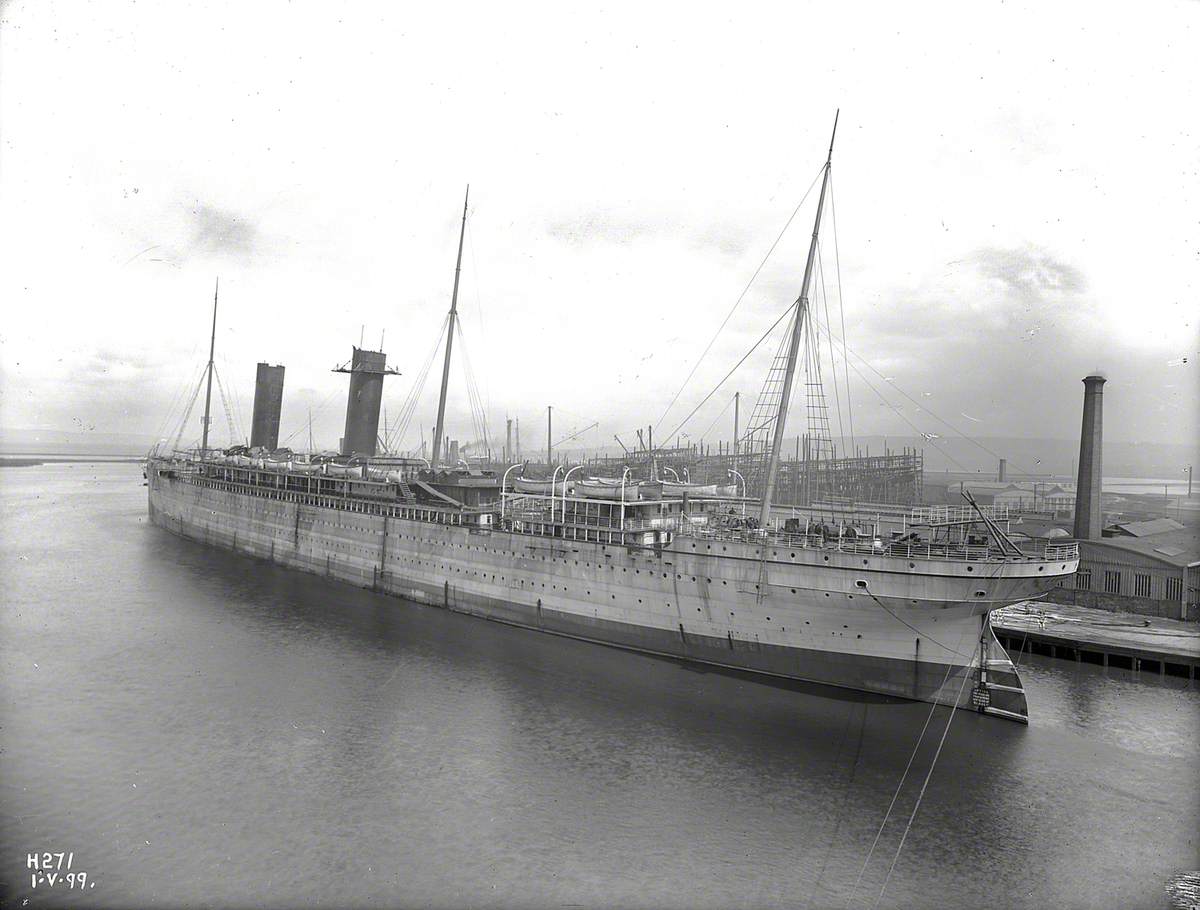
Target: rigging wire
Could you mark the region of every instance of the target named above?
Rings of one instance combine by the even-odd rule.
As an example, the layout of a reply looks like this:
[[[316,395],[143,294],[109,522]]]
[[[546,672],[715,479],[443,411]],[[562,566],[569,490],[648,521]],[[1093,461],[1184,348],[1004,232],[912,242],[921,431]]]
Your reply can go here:
[[[205,368],[201,373],[199,378],[190,398],[184,414],[180,421],[173,446],[173,450],[178,450],[180,442],[186,427],[187,423],[190,419],[192,411],[199,394],[200,389],[204,382],[204,375],[207,370],[207,362]]]
[[[477,440],[483,443],[485,451],[490,452],[490,440],[488,432],[486,413],[478,385],[476,381],[460,320],[455,323],[463,356],[462,360],[466,377],[469,402],[471,407],[473,427]]]
[[[598,422],[595,422],[583,428],[572,433],[552,444],[554,448],[556,448],[566,442],[571,441],[581,436],[594,428],[598,427]]]
[[[777,418],[778,399],[782,397],[783,380],[779,374],[785,372],[791,334],[794,330],[795,313],[793,314],[786,329],[781,335],[778,345],[750,416],[744,437],[747,455],[765,454],[770,447],[771,439],[770,432]],[[798,309],[799,299],[793,306]],[[757,442],[759,451],[755,452]]]
[[[171,428],[175,428],[175,417],[177,410],[182,406],[187,394],[188,390],[194,384],[185,377],[184,383],[180,384],[174,397],[155,435],[155,446],[160,441],[167,441],[168,437],[164,435]],[[199,383],[199,378],[207,368],[206,364],[199,369],[199,375],[195,381]]]
[[[844,423],[842,417],[842,410],[836,363],[836,346],[830,339],[830,360],[839,428],[839,435],[844,458],[847,454]],[[825,285],[825,279],[821,245],[818,239],[817,244],[818,251],[817,262],[818,279],[823,304],[826,316],[826,324],[830,323],[829,316],[828,296]]]
[[[296,436],[303,431],[310,428],[312,424],[313,418],[320,415],[338,393],[339,389],[334,389],[322,401],[315,411],[311,411],[303,423],[283,440],[284,445],[289,442]]]
[[[237,436],[231,409],[229,399],[219,373],[214,363],[213,371],[216,378],[220,397],[224,412],[231,446],[237,444]]]
[[[832,169],[830,173],[829,189],[830,209],[838,292],[838,303],[841,325],[841,331],[843,346],[843,371],[845,375],[847,411],[850,433],[851,445],[855,446],[855,438],[852,412],[848,360],[846,353],[846,336],[842,284],[840,269],[840,253],[838,248],[836,210],[834,203]],[[836,370],[834,379],[836,383]]]
[[[237,383],[233,383],[229,388],[229,402],[233,415],[233,420],[236,425],[238,432],[237,438],[244,438],[248,435],[243,431],[248,424],[245,418]],[[236,371],[229,369],[228,359],[222,355],[221,362],[231,374],[236,375]]]
[[[700,436],[701,441],[703,441],[716,424],[728,411],[734,402],[734,398],[731,397],[723,409],[715,416],[713,420],[706,429]]]
[[[711,398],[775,329],[778,325],[796,309],[798,301],[787,308],[725,376],[666,438],[670,439],[679,433],[680,431],[703,405],[707,403]]]
[[[399,420],[390,430],[386,446],[390,449],[398,449],[403,442],[422,395],[427,378],[440,347],[446,331],[449,319],[448,313],[443,319],[437,336],[428,356],[412,382],[408,393],[402,404]]]
[[[824,169],[823,163],[809,187],[789,217],[738,297],[700,356],[693,365],[688,375],[654,426],[656,431],[673,407],[731,318],[742,302],[798,213],[816,185]]]
[[[479,289],[481,283],[479,276],[476,257],[473,245],[473,237],[469,219],[467,225],[467,241],[471,256],[472,270],[479,322],[480,333],[482,338],[486,338],[487,334],[485,326]],[[485,358],[484,367],[484,373],[485,381],[483,390],[488,409],[490,411],[490,389],[487,385],[486,378],[489,374],[488,365]],[[487,350],[485,346],[485,355]]]
[[[957,436],[997,459],[1001,457],[995,452],[974,438],[965,433],[953,424],[943,418],[926,405],[916,400],[892,380],[887,384],[919,409],[924,411],[944,426],[954,431]],[[848,352],[884,381],[888,381],[886,377],[864,357],[851,348],[846,348]],[[822,330],[830,337],[831,341],[841,341],[845,347],[845,337],[838,338],[832,333],[828,326],[821,325]],[[963,471],[968,472],[959,462],[938,446],[944,455]],[[916,432],[930,442],[929,435],[919,430],[910,422],[904,419]],[[1020,462],[1010,459],[1018,468],[1024,467]],[[854,367],[856,373],[861,378],[865,379],[861,371]],[[899,414],[900,410],[893,408]],[[1033,473],[1028,470],[1024,473]],[[871,387],[879,395],[878,391]]]
[[[168,409],[156,434],[156,445],[159,437],[166,441],[165,433],[174,427],[173,419],[177,408],[181,406],[191,385],[186,374],[180,383]],[[192,362],[200,346],[199,341],[194,341],[191,349],[186,356],[178,358],[177,362],[181,364]],[[206,368],[206,363],[201,365],[201,369]]]
[[[940,452],[962,472],[969,473],[966,468],[945,449],[934,440],[931,435],[922,431],[897,407],[892,405],[857,366],[850,362],[850,366],[869,389],[874,392],[881,402],[891,409],[918,435]],[[818,325],[827,335],[831,335],[828,326]],[[871,366],[851,349],[851,353],[865,364]],[[888,383],[894,388],[894,384]],[[932,415],[932,411],[927,411]]]

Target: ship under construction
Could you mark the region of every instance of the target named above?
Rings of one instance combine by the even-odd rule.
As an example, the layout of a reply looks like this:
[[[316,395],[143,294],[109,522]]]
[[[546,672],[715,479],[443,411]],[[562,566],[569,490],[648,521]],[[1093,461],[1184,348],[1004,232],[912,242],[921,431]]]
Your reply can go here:
[[[156,448],[146,460],[149,512],[153,524],[183,537],[425,604],[535,630],[720,667],[962,707],[1026,723],[1029,709],[1018,674],[991,631],[989,612],[1046,591],[1079,566],[1076,544],[1048,544],[1035,552],[1021,549],[1008,537],[1004,513],[975,505],[868,512],[844,506],[780,513],[776,507],[789,482],[812,505],[814,478],[835,476],[830,459],[805,458],[805,474],[781,481],[782,445],[803,345],[813,323],[809,295],[832,158],[831,140],[800,292],[786,316],[786,334],[745,437],[726,478],[667,478],[650,449],[642,464],[629,457],[605,470],[559,469],[534,478],[510,456],[493,470],[463,468],[445,450],[445,410],[467,210],[464,203],[432,455],[429,462],[376,455],[383,382],[390,372],[384,353],[356,348],[346,366],[351,389],[340,453],[299,455],[277,445],[284,368],[259,364],[250,444],[217,451],[208,445],[216,300],[200,448]]]

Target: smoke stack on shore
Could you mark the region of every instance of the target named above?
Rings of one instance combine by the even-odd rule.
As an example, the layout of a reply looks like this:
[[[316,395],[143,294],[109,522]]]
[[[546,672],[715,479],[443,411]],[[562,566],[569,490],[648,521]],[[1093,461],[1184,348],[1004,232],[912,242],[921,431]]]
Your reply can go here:
[[[350,364],[334,371],[350,373],[350,383],[344,432],[341,442],[341,455],[355,454],[373,456],[376,452],[384,376],[398,372],[386,367],[386,355],[381,351],[369,351],[354,347]]]
[[[262,447],[272,451],[278,448],[278,441],[284,382],[285,367],[281,365],[273,366],[261,361],[257,366],[250,441],[250,447]]]
[[[1103,386],[1106,381],[1103,376],[1093,374],[1082,379],[1085,387],[1075,509],[1074,537],[1078,539],[1101,539],[1103,520],[1101,494],[1102,486],[1102,444]]]

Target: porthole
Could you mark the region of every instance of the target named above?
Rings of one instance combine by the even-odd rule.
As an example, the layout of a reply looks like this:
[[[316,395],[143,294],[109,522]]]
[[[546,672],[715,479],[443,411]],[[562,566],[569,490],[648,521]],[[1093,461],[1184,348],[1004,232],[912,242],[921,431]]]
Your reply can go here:
[[[978,590],[974,592],[974,597],[986,597],[986,591],[982,590]]]
[[[863,589],[867,589],[867,581],[860,579],[855,582],[856,587]]]

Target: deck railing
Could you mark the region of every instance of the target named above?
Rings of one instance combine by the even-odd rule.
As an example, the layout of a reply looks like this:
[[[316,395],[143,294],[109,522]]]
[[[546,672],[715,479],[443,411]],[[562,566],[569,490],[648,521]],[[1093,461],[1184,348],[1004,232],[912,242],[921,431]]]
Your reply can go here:
[[[849,537],[836,537],[817,534],[794,534],[757,530],[694,527],[681,532],[698,539],[749,542],[781,548],[807,549],[876,556],[964,561],[988,561],[1003,562],[1026,561],[1067,561],[1078,557],[1078,544],[1060,544],[1047,546],[1044,552],[1026,553],[1022,556],[1007,554],[995,546],[929,542],[891,541],[863,536]]]
[[[626,518],[623,522],[620,518],[610,518],[602,516],[568,515],[565,521],[560,513],[556,512],[552,515],[549,509],[509,508],[504,511],[504,519],[521,522],[615,531],[678,530],[679,522],[676,517],[657,517],[649,519]]]
[[[971,506],[945,505],[914,507],[907,519],[908,525],[923,524],[957,524],[979,522],[979,515]],[[979,511],[988,518],[1000,522],[1007,521],[1009,517],[1009,509],[1006,504],[979,506]]]

